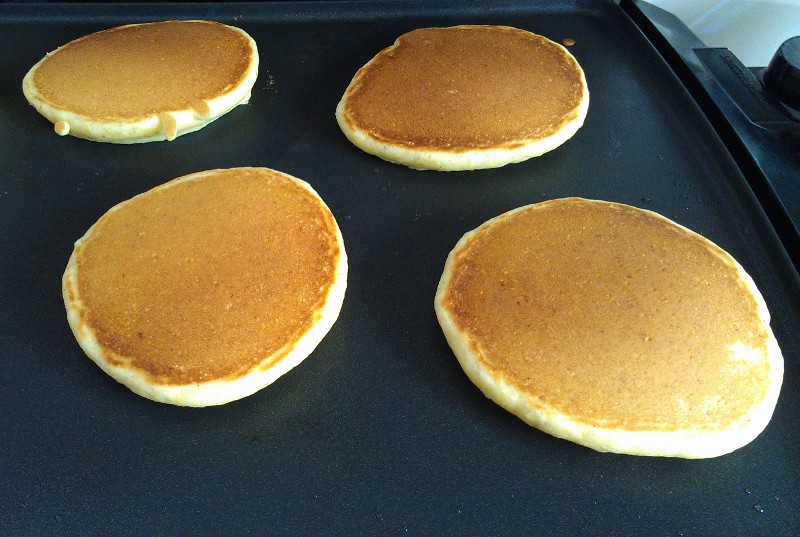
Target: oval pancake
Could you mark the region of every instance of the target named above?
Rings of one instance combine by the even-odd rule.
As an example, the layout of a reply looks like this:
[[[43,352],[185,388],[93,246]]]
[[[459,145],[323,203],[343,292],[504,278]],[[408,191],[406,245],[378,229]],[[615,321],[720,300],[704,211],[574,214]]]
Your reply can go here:
[[[582,125],[588,109],[589,95],[584,73],[576,60],[563,46],[531,32],[505,26],[463,25],[444,28],[423,28],[401,35],[393,45],[381,51],[357,72],[338,104],[336,116],[341,129],[351,142],[366,152],[412,168],[451,171],[498,167],[540,155],[557,147],[573,136]]]
[[[435,310],[445,336],[465,372],[484,394],[529,424],[551,434],[600,451],[628,454],[696,458],[720,456],[749,443],[765,428],[773,413],[783,378],[783,357],[770,328],[768,308],[753,281],[733,258],[709,240],[653,212],[611,202],[566,198],[522,207],[498,216],[465,235],[450,253],[435,297]]]
[[[342,235],[330,210],[306,182],[267,168],[235,168],[194,173],[171,181],[121,203],[109,210],[77,241],[63,277],[63,294],[70,326],[82,349],[108,374],[138,394],[156,401],[185,406],[217,405],[245,397],[273,382],[309,355],[333,325],[340,311],[346,289],[347,261]]]
[[[70,42],[47,55],[30,69],[23,80],[23,92],[30,104],[55,125],[56,132],[99,142],[130,143],[168,140],[199,129],[241,104],[248,102],[258,71],[258,53],[255,41],[241,29],[209,21],[166,21],[126,25],[90,34]]]

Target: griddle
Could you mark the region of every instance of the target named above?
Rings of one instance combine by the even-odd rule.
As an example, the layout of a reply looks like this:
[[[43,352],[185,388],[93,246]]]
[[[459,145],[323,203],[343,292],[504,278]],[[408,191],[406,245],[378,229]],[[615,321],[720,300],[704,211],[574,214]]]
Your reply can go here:
[[[749,168],[684,75],[663,50],[664,36],[643,22],[641,3],[596,1],[512,2],[252,2],[237,4],[1,4],[0,27],[4,43],[0,61],[0,398],[0,534],[15,535],[800,535],[800,421],[799,417],[800,283],[781,220]],[[537,431],[485,398],[461,371],[436,322],[432,301],[446,256],[461,235],[501,212],[523,205],[568,195],[621,202],[655,211],[708,237],[732,254],[750,273],[764,294],[787,365],[783,389],[771,424],[754,442],[728,455],[704,461],[602,454]],[[308,180],[330,206],[343,232],[350,260],[349,285],[341,317],[310,358],[260,393],[224,406],[193,410],[149,402],[111,380],[81,352],[66,322],[59,282],[74,242],[111,206],[177,176],[208,168],[265,165]],[[571,50],[585,70],[592,99],[585,125],[568,143],[541,157],[495,170],[449,173],[410,170],[363,153],[346,140],[334,120],[334,108],[355,71],[402,33],[418,27],[463,24],[512,24],[555,40],[575,39]],[[87,33],[126,23],[196,17],[243,27],[258,42],[262,66],[250,101],[200,131],[166,142],[124,146],[58,137],[21,95],[21,78],[46,52]]]

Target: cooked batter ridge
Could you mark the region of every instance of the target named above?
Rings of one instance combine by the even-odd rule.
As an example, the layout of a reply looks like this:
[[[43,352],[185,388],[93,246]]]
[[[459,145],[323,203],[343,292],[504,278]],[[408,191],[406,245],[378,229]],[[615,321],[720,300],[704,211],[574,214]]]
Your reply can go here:
[[[394,44],[380,52],[356,73],[338,104],[336,115],[340,128],[351,142],[366,152],[413,168],[449,171],[494,168],[538,156],[559,146],[573,136],[582,125],[588,109],[589,94],[584,73],[577,61],[563,46],[531,32],[506,26],[463,25],[444,28],[422,28],[401,35]]]
[[[783,357],[770,327],[767,307],[753,280],[731,256],[709,240],[653,212],[611,202],[565,198],[522,207],[500,215],[466,234],[449,254],[435,299],[435,309],[445,336],[466,374],[487,396],[529,424],[551,434],[600,451],[644,455],[698,458],[722,455],[750,443],[769,424],[783,379]]]
[[[307,182],[267,168],[237,168],[200,172],[175,179],[121,203],[109,210],[77,241],[63,277],[63,294],[70,326],[81,347],[105,372],[138,394],[153,400],[183,406],[204,406],[221,404],[250,395],[276,380],[307,357],[327,334],[339,315],[346,289],[347,261],[342,235],[328,207]]]
[[[126,25],[90,34],[70,42],[48,54],[30,69],[23,80],[23,91],[30,104],[53,124],[56,134],[74,136],[100,142],[131,143],[168,140],[199,129],[241,104],[247,103],[258,72],[258,53],[255,41],[241,29],[210,21],[170,21]]]

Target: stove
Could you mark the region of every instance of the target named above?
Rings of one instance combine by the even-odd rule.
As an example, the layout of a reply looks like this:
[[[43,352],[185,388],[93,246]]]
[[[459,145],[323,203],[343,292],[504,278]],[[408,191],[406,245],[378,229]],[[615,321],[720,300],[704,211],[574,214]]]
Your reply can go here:
[[[779,45],[766,68],[748,68],[727,48],[706,46],[672,14],[645,2],[622,0],[621,5],[647,34],[693,95],[728,147],[730,152],[744,171],[796,264],[800,263],[800,27],[797,35]]]
[[[706,46],[675,17],[645,2],[628,0],[326,1],[220,3],[0,3],[0,32],[5,40],[0,58],[0,379],[0,529],[7,535],[670,535],[800,535],[800,418],[800,321],[798,140],[792,100],[769,89],[770,73],[746,67],[727,49]],[[713,240],[742,264],[763,292],[786,363],[785,380],[774,416],[765,431],[750,444],[725,456],[702,461],[602,454],[539,432],[485,398],[460,369],[436,321],[432,300],[449,251],[462,235],[490,218],[521,205],[569,195],[620,202],[657,212]],[[266,389],[220,408],[188,409],[154,403],[137,396],[105,375],[79,350],[66,319],[59,283],[74,243],[109,207],[170,179],[204,169],[264,165],[307,180],[328,204],[344,235],[350,266],[347,291],[339,320],[310,357]],[[357,69],[403,33],[421,26],[506,23],[570,45],[585,72],[591,97],[586,122],[570,141],[543,156],[497,169],[447,173],[411,170],[364,154],[347,141],[334,120],[335,106]],[[123,24],[169,19],[210,19],[243,28],[258,42],[261,62],[251,100],[201,130],[168,142],[122,146],[62,137],[23,99],[21,78],[46,52],[88,33]]]

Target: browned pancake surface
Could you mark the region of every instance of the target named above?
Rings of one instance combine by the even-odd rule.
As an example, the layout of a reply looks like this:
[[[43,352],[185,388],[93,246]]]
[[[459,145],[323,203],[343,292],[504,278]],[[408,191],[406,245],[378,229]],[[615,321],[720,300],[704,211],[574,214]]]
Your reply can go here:
[[[577,108],[584,97],[582,75],[574,59],[559,46],[540,36],[514,28],[493,26],[462,26],[450,28],[428,28],[412,31],[400,37],[395,46],[382,52],[357,75],[357,83],[347,101],[345,119],[353,129],[362,129],[377,139],[412,147],[448,149],[452,151],[501,147],[514,148],[523,142],[547,137],[578,116]]]
[[[728,256],[701,238],[650,213],[622,205],[571,200],[527,208],[474,235],[458,256],[444,304],[480,362],[532,398],[583,423],[611,429],[666,431],[684,429],[724,428],[744,416],[753,405],[762,401],[768,385],[769,366],[764,353],[768,334],[757,312],[757,304]],[[756,351],[752,361],[732,361],[731,344]]]
[[[69,43],[45,59],[34,75],[33,82],[44,100],[52,106],[99,120],[113,121],[144,118],[159,112],[196,108],[202,111],[208,108],[203,103],[224,93],[242,82],[251,63],[253,51],[245,36],[222,24],[206,21],[169,21],[119,27],[89,35]],[[194,90],[194,95],[187,96],[187,91]]]
[[[151,375],[158,384],[180,384],[240,377],[272,354],[291,344],[315,321],[334,278],[334,269],[342,253],[337,242],[335,222],[317,198],[295,183],[269,171],[235,169],[215,172],[213,177],[188,181],[176,180],[133,199],[104,216],[92,230],[90,237],[76,249],[79,293],[88,313],[82,321],[93,328],[101,345],[111,352],[107,359],[113,364],[126,363]]]

